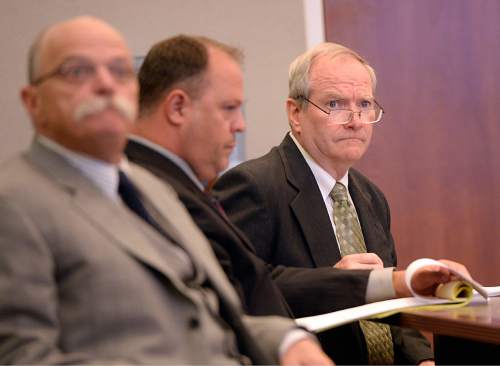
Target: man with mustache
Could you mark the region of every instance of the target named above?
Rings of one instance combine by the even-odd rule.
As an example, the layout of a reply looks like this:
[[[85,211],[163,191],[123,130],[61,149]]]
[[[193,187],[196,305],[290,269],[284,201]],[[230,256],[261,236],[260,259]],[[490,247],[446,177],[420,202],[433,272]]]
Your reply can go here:
[[[137,83],[129,50],[120,34],[103,21],[90,17],[78,17],[49,27],[37,39],[31,49],[29,60],[29,85],[22,89],[21,95],[36,132],[33,143],[27,152],[2,165],[0,172],[0,348],[0,364],[51,364],[88,363],[109,364],[239,364],[243,363],[332,364],[311,339],[297,340],[287,336],[297,330],[292,320],[280,317],[251,317],[244,314],[238,297],[218,263],[206,239],[194,224],[172,189],[138,166],[123,159],[123,150],[136,116],[137,98]]]
[[[295,315],[299,317],[329,312],[369,302],[382,300],[404,295],[401,285],[401,272],[392,270],[396,265],[396,253],[390,229],[390,217],[388,204],[382,192],[357,170],[351,168],[364,154],[370,142],[374,125],[382,119],[383,109],[375,99],[376,74],[364,59],[352,50],[334,43],[322,43],[301,55],[290,65],[289,80],[289,96],[286,103],[290,131],[281,143],[264,156],[241,164],[224,174],[215,185],[215,189],[228,216],[249,238],[261,258],[274,267],[273,275]],[[407,329],[383,327],[364,322],[350,325],[322,334],[322,345],[338,363],[432,363],[432,353],[428,342],[418,333]]]

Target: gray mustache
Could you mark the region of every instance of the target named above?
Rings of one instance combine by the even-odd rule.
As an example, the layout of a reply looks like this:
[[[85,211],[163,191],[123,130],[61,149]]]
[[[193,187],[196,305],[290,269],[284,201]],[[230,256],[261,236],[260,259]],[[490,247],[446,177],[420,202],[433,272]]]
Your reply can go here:
[[[137,113],[137,107],[132,103],[126,99],[120,96],[115,96],[113,97],[97,97],[86,100],[79,104],[75,111],[74,116],[75,121],[80,122],[84,118],[98,113],[108,108],[113,108],[129,121],[135,121]]]

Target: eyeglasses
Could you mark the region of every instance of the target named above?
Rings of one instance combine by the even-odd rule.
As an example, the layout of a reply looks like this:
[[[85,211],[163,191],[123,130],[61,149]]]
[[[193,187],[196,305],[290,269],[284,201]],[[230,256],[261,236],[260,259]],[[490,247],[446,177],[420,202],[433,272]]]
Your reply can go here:
[[[373,124],[379,122],[382,118],[384,112],[383,108],[374,99],[365,101],[361,104],[359,112],[343,108],[338,108],[336,105],[331,107],[327,110],[319,106],[304,96],[300,96],[299,98],[304,100],[311,104],[323,112],[328,115],[328,119],[334,124],[342,125],[350,122],[356,113],[363,124]]]
[[[97,74],[97,70],[99,66],[84,58],[72,58],[72,59],[65,61],[54,70],[35,79],[31,84],[34,85],[38,85],[47,80],[54,77],[58,77],[70,83],[79,84],[86,82],[94,78]],[[135,73],[131,65],[122,59],[116,60],[104,65],[109,73],[115,81],[122,83],[130,80],[135,77]]]

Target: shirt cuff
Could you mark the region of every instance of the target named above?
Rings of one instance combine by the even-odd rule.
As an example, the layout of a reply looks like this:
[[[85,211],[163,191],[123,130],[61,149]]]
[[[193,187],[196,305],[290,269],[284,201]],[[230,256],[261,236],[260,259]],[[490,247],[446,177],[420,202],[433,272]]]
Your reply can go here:
[[[317,342],[316,337],[311,333],[303,329],[296,328],[289,331],[284,335],[283,339],[280,344],[279,349],[279,357],[282,358],[292,345],[301,340],[306,339],[310,339]]]
[[[394,267],[389,267],[387,268],[372,270],[369,275],[366,293],[366,302],[369,303],[391,299],[395,299],[396,295],[394,288],[392,279]]]

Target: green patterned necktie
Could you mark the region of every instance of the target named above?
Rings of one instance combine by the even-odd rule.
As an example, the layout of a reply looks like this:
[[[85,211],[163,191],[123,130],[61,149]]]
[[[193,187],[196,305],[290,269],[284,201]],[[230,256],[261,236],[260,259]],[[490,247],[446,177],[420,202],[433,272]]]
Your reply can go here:
[[[356,211],[349,201],[346,188],[343,184],[337,182],[330,194],[334,202],[333,207],[333,218],[336,230],[336,234],[342,256],[358,253],[365,253],[367,252],[361,228],[357,218]],[[364,320],[360,320],[360,325],[366,341],[368,350],[368,356],[370,364],[394,364],[394,353],[391,333],[389,325]]]

